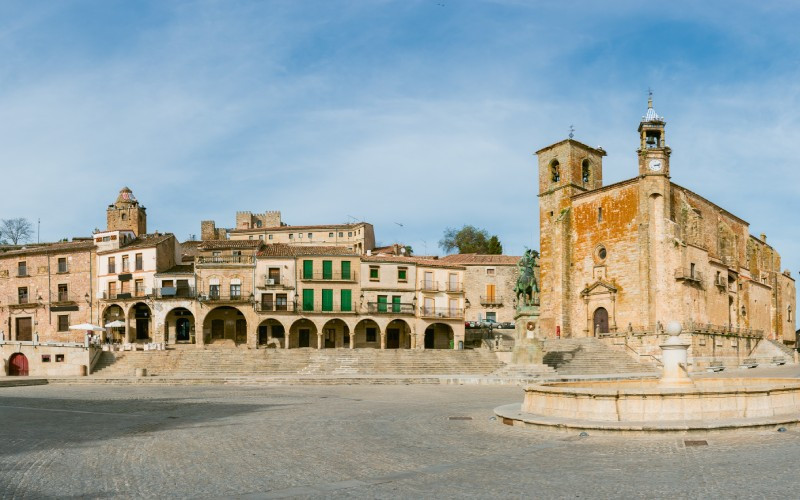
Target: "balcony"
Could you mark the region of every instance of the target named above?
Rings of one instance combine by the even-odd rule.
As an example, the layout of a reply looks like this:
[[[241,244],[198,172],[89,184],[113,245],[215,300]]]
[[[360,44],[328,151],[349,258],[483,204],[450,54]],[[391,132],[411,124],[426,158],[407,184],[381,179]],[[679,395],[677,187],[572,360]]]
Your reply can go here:
[[[439,284],[440,286],[439,282],[433,281],[422,281],[420,284],[420,290],[425,291],[439,291],[440,289]]]
[[[420,307],[420,317],[425,318],[457,319],[464,319],[464,310],[457,308],[438,308]]]
[[[303,273],[301,279],[304,281],[329,281],[352,282],[356,282],[356,273],[352,271],[348,273],[336,272],[330,272],[328,273],[324,272],[315,272],[310,274]]]
[[[375,302],[368,302],[367,307],[369,314],[399,314],[414,315],[414,305],[409,303],[397,303]]]
[[[256,302],[255,307],[255,311],[262,313],[291,313],[295,312],[294,304],[292,302],[284,303],[286,304],[274,303]]]
[[[690,282],[699,284],[703,283],[702,274],[699,270],[684,268],[680,268],[676,270],[674,275],[676,280]]]
[[[160,287],[153,289],[155,298],[162,299],[194,299],[197,295],[195,287]]]
[[[56,297],[55,296],[51,302],[51,305],[59,306],[66,305],[72,305],[77,303],[77,298],[73,296],[67,292],[59,292]]]
[[[355,305],[353,304],[346,305],[343,309],[341,304],[337,303],[329,304],[324,304],[317,302],[313,304],[303,304],[301,300],[297,305],[296,312],[302,314],[355,314]]]
[[[9,296],[6,305],[10,308],[32,308],[39,307],[43,305],[40,298],[38,299],[33,298],[27,295],[21,296],[15,295],[13,296]]]
[[[463,293],[464,289],[463,288],[463,283],[457,282],[447,282],[445,285],[445,291],[448,293]]]
[[[200,293],[197,297],[198,301],[203,302],[215,302],[220,303],[224,302],[237,303],[248,303],[253,301],[253,294],[248,291],[241,290],[241,292],[229,293],[219,293],[221,292],[214,293],[208,292]]]
[[[148,298],[153,296],[153,289],[143,288],[145,289],[135,290],[132,292],[103,292],[102,300],[132,300]]]
[[[223,265],[253,265],[255,262],[255,257],[248,255],[235,255],[231,256],[198,256],[195,264],[207,267],[211,267]]]
[[[502,297],[493,295],[488,296],[480,296],[480,304],[484,306],[497,306],[502,305],[503,302]]]

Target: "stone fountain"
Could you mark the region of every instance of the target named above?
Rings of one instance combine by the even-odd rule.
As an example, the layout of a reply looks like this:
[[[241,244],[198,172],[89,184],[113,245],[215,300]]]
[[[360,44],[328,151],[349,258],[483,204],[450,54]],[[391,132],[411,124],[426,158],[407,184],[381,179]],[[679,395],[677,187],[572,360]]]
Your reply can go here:
[[[681,331],[680,322],[671,322],[667,327],[668,339],[661,344],[663,369],[661,378],[609,381],[558,382],[526,386],[523,403],[498,407],[495,412],[504,424],[573,432],[584,431],[598,433],[684,433],[796,426],[800,420],[800,380],[769,378],[690,378],[686,368],[688,344],[679,337]]]

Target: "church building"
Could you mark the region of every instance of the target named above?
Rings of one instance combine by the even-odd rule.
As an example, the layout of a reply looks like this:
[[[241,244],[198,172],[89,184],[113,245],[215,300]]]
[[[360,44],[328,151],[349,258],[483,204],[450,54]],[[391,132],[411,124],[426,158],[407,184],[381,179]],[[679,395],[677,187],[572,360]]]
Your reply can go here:
[[[639,128],[638,171],[635,178],[603,186],[602,160],[607,152],[569,138],[537,151],[539,172],[540,246],[540,277],[541,299],[539,329],[543,337],[586,337],[618,332],[659,332],[668,321],[682,321],[685,331],[713,330],[723,333],[761,335],[793,345],[795,340],[796,287],[788,270],[781,270],[780,254],[767,243],[766,235],[751,236],[748,222],[694,192],[670,181],[670,148],[665,140],[665,120],[655,112],[651,98]]]

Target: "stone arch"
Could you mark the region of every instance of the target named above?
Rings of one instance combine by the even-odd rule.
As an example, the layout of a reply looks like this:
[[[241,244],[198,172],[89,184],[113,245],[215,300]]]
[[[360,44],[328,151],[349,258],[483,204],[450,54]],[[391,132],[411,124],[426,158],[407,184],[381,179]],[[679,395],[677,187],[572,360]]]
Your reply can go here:
[[[128,309],[127,318],[126,341],[150,342],[153,337],[153,315],[152,310],[145,302],[137,302]]]
[[[431,323],[426,325],[424,336],[424,349],[452,349],[454,340],[454,331],[450,325],[443,323]]]
[[[410,325],[405,320],[397,318],[389,321],[385,328],[386,346],[387,349],[409,349],[413,347],[413,331]]]
[[[382,331],[381,326],[375,319],[370,318],[366,318],[359,321],[358,322],[353,329],[353,337],[354,347],[359,348],[380,348],[381,346]]]
[[[344,320],[336,318],[326,321],[321,329],[322,337],[322,348],[351,348],[351,332],[350,328]]]
[[[289,329],[287,340],[288,348],[294,348],[309,347],[318,348],[317,334],[319,330],[315,322],[307,318],[302,318],[293,322]]]
[[[266,318],[259,323],[257,333],[257,344],[269,348],[286,348],[288,336],[285,324],[278,319],[274,318]]]
[[[117,342],[127,338],[127,328],[128,324],[127,317],[127,312],[124,307],[115,303],[107,305],[100,315],[102,326],[104,326],[115,321],[122,321],[126,325],[121,327],[110,328],[107,330],[111,340]]]
[[[592,181],[591,163],[588,158],[584,158],[581,163],[581,175],[582,183],[592,189]]]
[[[236,307],[230,306],[217,306],[210,310],[205,316],[203,320],[203,331],[204,343],[212,343],[238,345],[247,343],[247,326],[248,322],[245,313]]]
[[[560,165],[557,159],[553,159],[550,164],[551,182],[556,183],[560,181],[561,174],[560,169]]]
[[[196,328],[194,315],[190,310],[185,307],[174,307],[168,311],[164,318],[164,338],[167,343],[195,343]]]
[[[29,376],[29,367],[28,360],[24,354],[20,352],[16,352],[11,355],[8,362],[8,376]]]

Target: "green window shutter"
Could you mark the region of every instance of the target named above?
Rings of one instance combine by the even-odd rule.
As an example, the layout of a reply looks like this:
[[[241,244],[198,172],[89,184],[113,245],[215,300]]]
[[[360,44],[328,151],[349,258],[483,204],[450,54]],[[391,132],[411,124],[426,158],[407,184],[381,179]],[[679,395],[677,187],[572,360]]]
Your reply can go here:
[[[303,311],[313,311],[314,307],[314,289],[303,289]]]
[[[347,312],[352,311],[352,290],[348,289],[341,289],[341,312]]]
[[[322,274],[323,279],[327,280],[331,280],[333,278],[332,273],[332,261],[326,260],[322,261],[323,267],[323,276]]]
[[[370,279],[378,279],[379,277],[379,269],[376,267],[372,267],[374,268],[370,268]]]
[[[383,313],[387,312],[387,296],[380,295],[382,296],[378,296],[378,312]]]
[[[401,312],[401,296],[392,296],[392,312],[397,313]]]
[[[333,311],[333,289],[322,289],[322,311]]]
[[[311,260],[304,260],[303,263],[303,279],[313,279],[313,261]]]
[[[398,280],[401,281],[406,281],[407,279],[407,270],[403,269],[399,269],[401,270],[398,270]]]
[[[350,261],[341,261],[341,271],[342,279],[345,280],[350,280],[351,278],[351,265]]]

